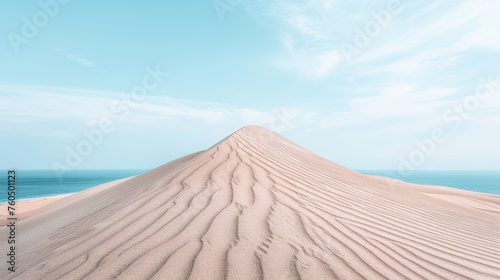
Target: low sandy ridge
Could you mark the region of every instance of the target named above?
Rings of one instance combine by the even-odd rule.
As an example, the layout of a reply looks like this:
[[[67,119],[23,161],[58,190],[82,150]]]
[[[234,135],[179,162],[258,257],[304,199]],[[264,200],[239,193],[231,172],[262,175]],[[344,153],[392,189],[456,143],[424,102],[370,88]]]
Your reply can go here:
[[[52,211],[57,209],[62,208],[75,202],[96,194],[106,189],[114,186],[123,182],[130,178],[125,178],[106,183],[74,194],[65,194],[31,199],[27,200],[17,201],[15,207],[17,220],[20,221]],[[0,227],[8,224],[7,215],[0,215]],[[5,210],[0,213],[6,214],[7,203],[0,203],[0,209]]]
[[[0,279],[323,279],[500,279],[500,197],[439,187],[410,184],[387,178],[363,175],[326,160],[263,128],[253,126],[242,129],[205,151],[182,158],[94,193],[88,196],[19,222],[17,273],[9,273],[2,261]],[[4,226],[0,231],[0,236],[8,235]]]

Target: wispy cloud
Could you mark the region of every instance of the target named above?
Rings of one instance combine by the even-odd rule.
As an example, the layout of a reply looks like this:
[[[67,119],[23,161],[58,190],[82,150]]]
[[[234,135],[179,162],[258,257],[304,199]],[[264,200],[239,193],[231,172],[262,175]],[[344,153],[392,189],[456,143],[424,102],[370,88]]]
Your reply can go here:
[[[421,73],[437,65],[454,66],[462,62],[465,52],[477,50],[500,51],[500,31],[496,27],[500,25],[500,17],[496,14],[500,7],[499,1],[460,1],[451,3],[447,1],[437,1],[401,2],[403,13],[399,15],[392,15],[390,23],[375,38],[371,38],[368,46],[360,50],[360,54],[347,64],[342,57],[342,43],[352,43],[358,29],[364,31],[368,23],[377,23],[375,15],[384,10],[391,1],[379,2],[362,1],[355,3],[348,1],[311,0],[303,1],[279,0],[269,5],[261,12],[282,26],[281,33],[283,45],[288,52],[286,56],[279,56],[275,64],[280,68],[295,72],[305,78],[316,79],[335,78],[336,70],[342,72],[341,68],[348,68],[352,71],[366,72],[370,70],[403,74]]]
[[[404,122],[411,119],[418,119],[421,125],[425,126],[425,119],[434,118],[435,115],[439,115],[443,112],[445,107],[453,103],[453,101],[445,98],[452,96],[458,91],[453,88],[435,88],[419,89],[416,84],[391,84],[382,89],[380,95],[371,95],[366,97],[354,98],[349,101],[349,107],[347,111],[337,112],[331,114],[324,117],[318,122],[321,129],[328,129],[334,127],[346,127],[374,125],[381,121],[394,120],[398,122]]]
[[[289,52],[279,58],[274,62],[276,66],[286,70],[294,72],[306,78],[316,80],[326,78],[341,60],[339,52],[333,48],[332,41],[335,26],[333,23],[334,17],[332,17],[335,6],[335,1],[331,0],[323,0],[305,1],[301,2],[286,0],[272,1],[270,5],[258,6],[259,14],[267,16],[267,20],[272,20],[283,26],[281,37],[284,48]]]
[[[63,50],[59,48],[56,48],[55,51],[71,61],[83,66],[87,68],[91,68],[99,71],[102,73],[106,73],[106,71],[98,68],[96,62],[90,58],[82,54],[76,53],[68,53]]]
[[[59,135],[67,135],[65,131],[67,123],[71,123],[74,127],[86,127],[98,125],[101,120],[113,120],[124,124],[137,125],[144,127],[155,127],[166,122],[193,123],[208,125],[235,123],[241,125],[255,124],[270,127],[277,121],[283,123],[283,117],[287,121],[285,129],[293,129],[311,123],[311,112],[290,108],[278,108],[266,111],[253,108],[246,108],[225,103],[205,102],[207,101],[172,98],[165,95],[157,94],[149,96],[144,102],[134,104],[129,116],[124,118],[113,108],[113,104],[127,94],[123,92],[83,90],[76,89],[7,85],[0,85],[0,93],[3,97],[3,101],[0,105],[0,115],[3,120],[11,118],[26,122],[41,122],[45,123],[44,127],[50,127],[46,134]],[[59,134],[54,134],[53,124],[62,128]],[[37,134],[42,133],[37,129]]]
[[[401,18],[399,24],[391,34],[392,40],[386,40],[371,47],[361,56],[359,63],[371,60],[397,56],[398,54],[412,52],[405,60],[415,60],[427,62],[434,59],[452,55],[474,49],[481,49],[500,50],[500,33],[496,27],[500,22],[496,12],[500,8],[500,4],[496,1],[483,2],[483,4],[471,1],[461,1],[453,5],[446,1],[440,1],[431,6],[430,10],[406,19]],[[411,13],[411,6],[405,10]],[[439,11],[439,17],[433,15]]]

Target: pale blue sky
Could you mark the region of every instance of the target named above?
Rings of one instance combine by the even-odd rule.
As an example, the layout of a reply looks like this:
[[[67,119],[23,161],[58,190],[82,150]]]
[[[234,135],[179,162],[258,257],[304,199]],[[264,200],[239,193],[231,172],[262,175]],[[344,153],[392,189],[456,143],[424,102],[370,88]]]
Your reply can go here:
[[[395,169],[421,149],[415,142],[431,137],[436,129],[444,133],[445,143],[434,142],[435,149],[414,167],[422,169],[500,169],[500,3],[496,1],[438,1],[246,0],[226,11],[228,1],[71,1],[41,0],[51,4],[44,8],[38,1],[0,1],[0,96],[1,168],[51,168],[54,162],[65,164],[69,149],[75,149],[85,138],[83,131],[93,131],[103,119],[112,121],[116,130],[105,135],[73,168],[152,168],[186,154],[207,148],[244,125],[257,124],[279,132],[293,141],[333,161],[354,169]],[[112,104],[141,84],[150,67],[170,74],[124,117],[112,111]],[[481,85],[481,79],[491,82],[487,89]],[[456,111],[468,104],[464,112]]]

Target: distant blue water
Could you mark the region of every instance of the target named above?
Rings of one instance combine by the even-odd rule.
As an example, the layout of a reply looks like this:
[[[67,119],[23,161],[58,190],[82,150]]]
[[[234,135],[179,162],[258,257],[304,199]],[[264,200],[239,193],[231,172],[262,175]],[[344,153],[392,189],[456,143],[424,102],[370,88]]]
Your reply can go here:
[[[142,174],[148,170],[81,170],[66,173],[60,180],[52,170],[17,170],[17,200],[19,200],[78,192],[110,181]],[[483,193],[500,194],[500,171],[417,171],[407,177],[403,177],[399,176],[397,171],[373,170],[363,170],[358,172],[366,174],[386,176],[405,181],[415,183],[446,186]],[[0,170],[0,202],[5,202],[7,199],[7,170]]]
[[[445,186],[466,190],[485,193],[496,194],[500,194],[500,171],[416,171],[411,175],[403,177],[399,175],[398,171],[378,170],[359,170],[360,173],[371,175],[376,175],[390,177],[400,180],[412,183]]]
[[[63,194],[78,192],[104,183],[119,179],[142,174],[148,170],[82,170],[74,171],[63,174],[62,178],[58,178],[56,174],[53,170],[16,170],[17,177],[16,186],[17,200],[21,200],[26,199],[49,196]],[[1,170],[0,175],[0,202],[7,202],[7,170]]]

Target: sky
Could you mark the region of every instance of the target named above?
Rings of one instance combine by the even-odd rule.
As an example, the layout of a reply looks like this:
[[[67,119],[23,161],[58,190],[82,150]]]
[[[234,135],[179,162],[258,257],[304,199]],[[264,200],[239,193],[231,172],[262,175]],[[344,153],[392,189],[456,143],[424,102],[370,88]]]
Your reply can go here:
[[[64,0],[14,1],[0,0],[0,116],[0,168],[72,170],[77,169],[150,169],[190,153],[206,149],[245,125],[263,126],[332,161],[353,169],[417,170],[421,169],[500,170],[500,2],[491,0],[451,1],[244,0],[190,1],[86,1]]]

